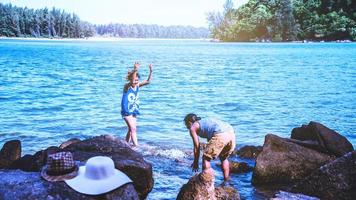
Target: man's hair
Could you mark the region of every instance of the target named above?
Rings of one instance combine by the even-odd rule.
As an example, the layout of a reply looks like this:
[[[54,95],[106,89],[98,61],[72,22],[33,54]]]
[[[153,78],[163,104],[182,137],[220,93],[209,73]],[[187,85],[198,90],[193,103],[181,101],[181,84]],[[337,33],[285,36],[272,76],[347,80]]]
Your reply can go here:
[[[187,114],[184,119],[185,124],[186,124],[187,126],[188,122],[192,122],[193,123],[201,119],[201,118],[196,115],[197,114],[191,113],[189,114]]]

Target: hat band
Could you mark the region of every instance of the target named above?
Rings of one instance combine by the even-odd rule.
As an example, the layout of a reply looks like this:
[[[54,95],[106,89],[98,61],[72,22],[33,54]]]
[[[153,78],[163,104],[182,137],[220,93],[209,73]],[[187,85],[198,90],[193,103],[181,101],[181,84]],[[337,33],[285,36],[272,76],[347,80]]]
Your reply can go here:
[[[51,171],[49,170],[45,173],[48,175],[53,176],[57,176],[64,175],[70,173],[74,171],[78,168],[77,166],[73,166],[72,168],[64,170],[58,171]]]

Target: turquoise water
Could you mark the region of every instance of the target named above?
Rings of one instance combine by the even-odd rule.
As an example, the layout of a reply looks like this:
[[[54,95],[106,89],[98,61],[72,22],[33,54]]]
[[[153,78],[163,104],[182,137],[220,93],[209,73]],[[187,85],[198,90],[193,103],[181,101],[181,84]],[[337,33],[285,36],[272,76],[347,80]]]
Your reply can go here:
[[[62,142],[74,137],[82,139],[103,134],[112,134],[124,139],[126,132],[126,126],[120,115],[121,93],[127,71],[137,59],[142,63],[140,71],[143,79],[148,75],[148,64],[153,62],[154,68],[153,83],[140,91],[141,105],[141,115],[138,119],[138,136],[141,146],[139,150],[145,155],[146,160],[153,164],[155,183],[154,188],[147,199],[175,199],[181,186],[193,175],[189,167],[192,161],[192,141],[182,121],[185,114],[193,112],[203,117],[212,116],[230,122],[236,130],[238,146],[247,145],[262,145],[266,134],[271,133],[288,138],[292,129],[313,120],[323,124],[347,137],[356,147],[356,43],[213,43],[205,41],[191,40],[129,40],[114,42],[0,40],[0,147],[5,142],[12,139],[21,139],[24,153],[32,153],[52,145],[58,145]],[[240,192],[243,199],[262,199],[269,195],[250,185],[251,173],[232,176],[232,183]],[[217,185],[223,179],[220,170],[216,170]],[[254,161],[247,160],[252,166]]]

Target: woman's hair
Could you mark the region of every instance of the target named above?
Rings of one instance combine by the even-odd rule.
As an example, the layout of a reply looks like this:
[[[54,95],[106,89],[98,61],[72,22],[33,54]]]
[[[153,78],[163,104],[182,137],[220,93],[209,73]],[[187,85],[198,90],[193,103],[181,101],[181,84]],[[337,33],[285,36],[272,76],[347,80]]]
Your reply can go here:
[[[128,81],[132,80],[135,76],[136,74],[139,79],[140,77],[140,76],[137,70],[130,70],[132,71],[128,71],[126,78],[127,82]]]
[[[127,82],[124,86],[124,92],[127,92],[129,87],[130,87],[130,81],[133,80],[136,75],[139,79],[140,77],[140,76],[137,70],[131,70],[130,72],[129,70],[126,76],[126,80]]]
[[[195,114],[193,113],[189,113],[191,114],[187,114],[184,119],[184,122],[186,126],[189,122],[193,123],[199,120],[200,120],[202,119]]]

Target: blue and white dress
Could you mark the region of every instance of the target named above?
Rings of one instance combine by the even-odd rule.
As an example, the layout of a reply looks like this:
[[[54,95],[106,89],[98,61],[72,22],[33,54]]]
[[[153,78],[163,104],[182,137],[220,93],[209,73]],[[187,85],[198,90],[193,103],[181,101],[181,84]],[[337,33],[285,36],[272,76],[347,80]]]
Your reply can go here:
[[[136,90],[130,86],[127,90],[126,92],[125,89],[124,89],[122,97],[121,106],[121,113],[122,117],[128,116],[131,115],[135,117],[140,114],[139,111],[139,88],[137,85]]]

